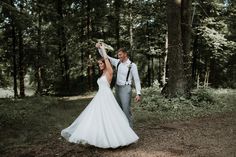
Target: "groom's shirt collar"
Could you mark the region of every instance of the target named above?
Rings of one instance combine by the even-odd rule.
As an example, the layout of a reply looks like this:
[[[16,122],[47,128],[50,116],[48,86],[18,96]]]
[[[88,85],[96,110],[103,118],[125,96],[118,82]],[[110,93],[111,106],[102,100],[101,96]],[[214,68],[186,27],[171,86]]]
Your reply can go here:
[[[125,61],[120,63],[126,64],[130,64],[131,62],[129,58]]]

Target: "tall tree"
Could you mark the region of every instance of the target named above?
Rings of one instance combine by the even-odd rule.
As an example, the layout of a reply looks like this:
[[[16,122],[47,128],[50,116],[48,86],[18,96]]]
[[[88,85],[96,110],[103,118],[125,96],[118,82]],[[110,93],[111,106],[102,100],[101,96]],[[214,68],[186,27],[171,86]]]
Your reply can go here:
[[[132,59],[134,54],[133,51],[134,45],[134,41],[133,37],[134,39],[133,35],[134,37],[133,33],[134,35],[133,30],[133,0],[129,0],[128,5],[129,3],[129,22],[130,20],[129,27],[129,36],[130,50],[130,58]]]
[[[58,28],[57,33],[58,31],[58,39],[59,37],[58,44],[58,52],[60,60],[62,75],[63,81],[65,82],[65,86],[64,87],[68,90],[70,87],[69,67],[69,59],[66,53],[67,44],[65,31],[64,20],[63,7],[65,3],[63,3],[63,0],[57,0],[57,4]]]
[[[183,52],[184,70],[184,76],[187,81],[186,84],[185,89],[185,93],[188,94],[189,94],[191,89],[193,86],[193,84],[191,72],[191,57],[192,59],[191,50],[191,43],[192,25],[191,21],[192,7],[192,0],[182,0],[181,3],[181,23],[182,41],[183,47],[182,45]]]
[[[12,12],[10,12],[11,14],[10,18],[11,20],[12,37],[12,54],[13,70],[13,83],[14,97],[18,97],[17,82],[17,59],[16,44],[16,33],[15,20],[14,16]],[[11,0],[11,5],[14,9],[15,7],[13,0]]]
[[[21,97],[25,97],[25,85],[24,81],[25,73],[25,69],[24,56],[24,52],[23,37],[23,30],[22,26],[19,26],[18,30],[18,34],[19,46],[18,45],[19,53],[19,75],[20,91],[20,95]],[[19,7],[20,9],[21,14],[23,11],[23,3],[24,2],[20,1]]]
[[[42,74],[42,62],[41,64],[42,60],[42,6],[41,1],[37,1],[37,6],[36,4],[37,10],[37,54],[36,58],[37,57],[35,74],[36,75],[37,85],[36,94],[41,95],[42,93],[42,81],[43,83]]]
[[[182,50],[181,29],[181,1],[174,0],[168,0],[167,3],[167,13],[168,33],[168,55],[169,75],[168,82],[164,92],[170,97],[173,97],[179,95],[183,95],[185,92],[185,85],[186,83],[183,76],[184,76],[183,63]]]
[[[166,34],[165,41],[165,52],[163,58],[163,63],[162,67],[163,71],[162,73],[163,73],[161,76],[161,82],[163,86],[166,84],[166,80],[167,68],[167,61],[168,47],[168,34]],[[161,68],[161,65],[160,66]]]
[[[114,1],[115,15],[115,31],[116,47],[117,49],[120,48],[120,14],[121,8],[123,1],[124,0],[116,0]]]

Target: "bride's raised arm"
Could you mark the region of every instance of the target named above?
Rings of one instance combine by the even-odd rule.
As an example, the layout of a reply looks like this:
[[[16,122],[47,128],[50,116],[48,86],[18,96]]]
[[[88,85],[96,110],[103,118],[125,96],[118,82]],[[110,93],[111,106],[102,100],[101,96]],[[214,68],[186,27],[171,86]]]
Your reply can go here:
[[[96,46],[99,50],[99,51],[104,59],[105,61],[105,63],[108,75],[107,76],[109,80],[109,82],[111,82],[113,75],[113,71],[112,66],[108,58],[108,56],[104,47],[103,43],[97,43]]]
[[[119,61],[118,59],[108,56],[108,57],[110,61],[113,66],[117,67],[117,65]],[[105,43],[99,42],[97,43],[96,44],[97,49],[98,48],[99,53],[103,58],[103,53],[101,47]],[[104,48],[105,50],[105,47]],[[111,51],[111,48],[110,49]]]

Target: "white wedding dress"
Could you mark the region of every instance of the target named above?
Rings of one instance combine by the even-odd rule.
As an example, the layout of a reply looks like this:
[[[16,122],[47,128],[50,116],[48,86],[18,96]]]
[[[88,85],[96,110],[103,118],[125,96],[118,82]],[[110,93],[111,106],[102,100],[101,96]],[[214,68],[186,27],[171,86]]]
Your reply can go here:
[[[64,138],[70,142],[74,143],[87,144],[102,148],[116,148],[122,146],[128,145],[132,143],[137,141],[139,138],[132,129],[129,125],[128,120],[117,102],[113,94],[109,84],[105,75],[102,75],[97,81],[99,88],[98,92],[92,100],[84,110],[77,118],[69,127],[62,130],[61,134]]]

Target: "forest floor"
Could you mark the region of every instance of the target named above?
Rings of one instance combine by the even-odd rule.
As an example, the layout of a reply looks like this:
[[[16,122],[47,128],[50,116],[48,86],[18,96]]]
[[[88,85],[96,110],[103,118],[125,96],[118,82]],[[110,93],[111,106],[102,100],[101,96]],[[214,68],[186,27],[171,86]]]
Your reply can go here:
[[[114,149],[101,149],[90,146],[85,146],[69,143],[60,136],[60,131],[71,123],[85,107],[92,98],[77,98],[74,97],[61,100],[42,99],[41,103],[45,102],[49,103],[60,104],[58,108],[50,108],[48,113],[43,111],[41,116],[35,115],[31,122],[25,122],[24,124],[26,128],[15,129],[10,127],[4,128],[0,128],[1,147],[0,152],[0,156],[9,157],[92,157],[236,157],[236,114],[235,110],[221,113],[214,113],[209,115],[182,120],[166,120],[160,121],[150,120],[150,117],[144,111],[142,117],[147,117],[145,118],[135,117],[139,120],[134,120],[134,129],[140,138],[138,142],[122,148]],[[38,102],[38,98],[35,100],[25,100],[30,104]],[[133,110],[134,115],[139,115],[139,111]]]

